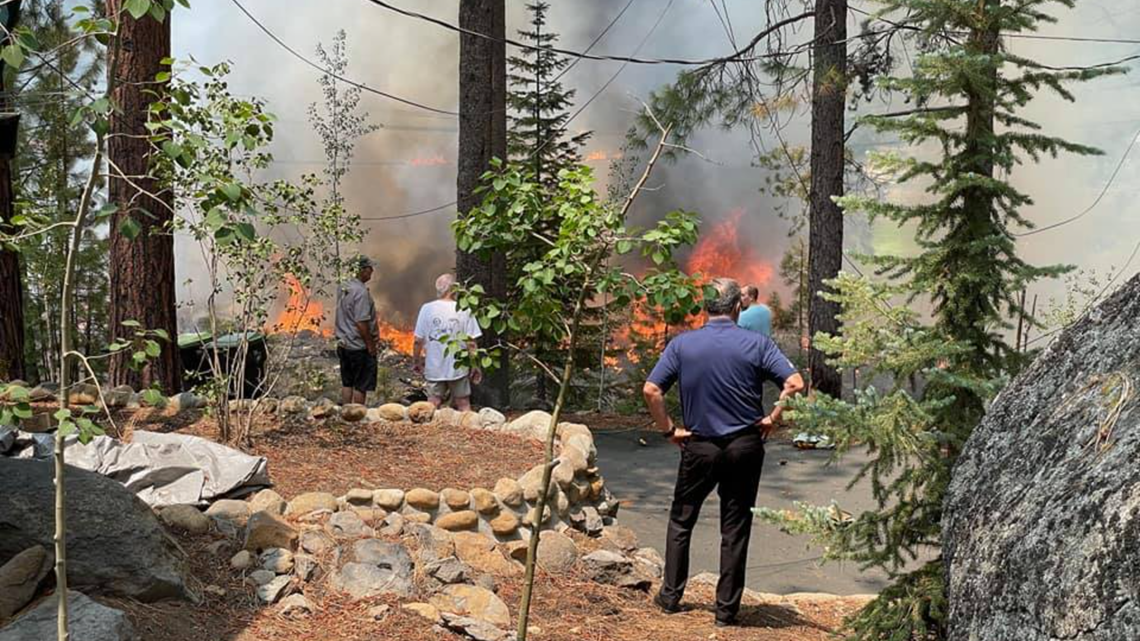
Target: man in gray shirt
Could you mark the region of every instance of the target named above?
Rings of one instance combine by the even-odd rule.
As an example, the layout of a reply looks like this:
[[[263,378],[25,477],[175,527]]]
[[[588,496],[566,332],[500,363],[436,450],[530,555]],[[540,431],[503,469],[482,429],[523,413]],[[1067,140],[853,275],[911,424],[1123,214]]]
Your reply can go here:
[[[355,261],[358,270],[356,276],[343,283],[338,287],[335,318],[335,332],[342,384],[341,404],[365,403],[367,392],[375,390],[377,377],[377,355],[379,336],[374,301],[365,284],[371,279],[373,272],[373,262],[363,255]]]

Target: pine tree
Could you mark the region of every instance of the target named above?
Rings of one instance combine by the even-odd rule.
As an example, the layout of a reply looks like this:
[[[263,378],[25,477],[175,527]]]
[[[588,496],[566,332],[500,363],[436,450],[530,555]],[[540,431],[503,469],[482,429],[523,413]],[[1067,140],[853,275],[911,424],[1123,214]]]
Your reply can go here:
[[[581,163],[581,151],[592,132],[568,136],[567,127],[575,91],[564,89],[558,79],[571,61],[550,50],[558,39],[558,34],[546,30],[549,5],[546,1],[526,5],[531,15],[531,30],[518,32],[521,39],[539,49],[524,49],[519,56],[510,57],[508,79],[510,90],[508,94],[508,152],[512,160],[532,166],[540,183],[549,187],[557,187],[559,170],[573,168]]]
[[[945,579],[940,555],[942,506],[957,453],[984,413],[984,403],[1025,358],[1005,338],[1011,319],[1025,313],[1018,294],[1032,280],[1057,275],[1064,267],[1033,267],[1018,256],[1012,231],[1033,226],[1020,212],[1033,200],[1011,184],[1009,175],[1021,160],[1067,152],[1083,155],[1097,153],[1095,149],[1049,136],[1018,114],[1040,89],[1049,89],[1072,101],[1067,84],[1121,71],[1111,67],[1057,70],[1015,55],[1003,48],[999,34],[1026,32],[1054,19],[1041,11],[1046,4],[1073,7],[1073,0],[1052,0],[1006,5],[999,0],[884,0],[881,14],[903,15],[924,34],[925,53],[917,59],[912,75],[883,80],[884,88],[904,94],[915,108],[904,113],[864,119],[878,131],[896,134],[910,150],[936,143],[938,154],[933,160],[886,152],[871,159],[880,169],[896,171],[900,184],[916,183],[930,196],[921,204],[886,202],[851,195],[840,200],[843,207],[897,224],[914,223],[920,252],[914,256],[880,256],[873,258],[890,285],[841,274],[830,296],[841,306],[841,334],[817,337],[817,344],[841,368],[861,367],[890,374],[897,384],[889,391],[857,390],[849,403],[822,396],[796,403],[793,418],[801,427],[831,436],[840,454],[854,447],[867,447],[875,456],[859,476],[870,476],[878,508],[853,516],[837,507],[804,507],[796,514],[760,509],[757,513],[790,531],[814,534],[829,559],[847,559],[888,571],[894,583],[848,622],[851,638],[867,641],[944,639],[946,634]],[[898,298],[930,302],[933,320],[928,322],[908,305],[891,305]]]
[[[81,40],[61,50],[51,66],[35,65],[18,77],[22,90],[14,98],[21,115],[17,157],[14,165],[17,214],[39,227],[72,219],[89,169],[86,165],[94,153],[94,140],[86,123],[72,123],[73,114],[84,102],[76,88],[93,92],[102,79],[103,61],[93,40]],[[64,265],[59,257],[67,252],[69,230],[63,227],[22,240],[19,247],[24,275],[26,312],[24,316],[25,358],[29,379],[54,379],[58,374],[58,306]],[[107,334],[107,235],[89,229],[85,232],[77,260],[77,272],[81,275],[72,322],[85,353],[97,353]],[[44,46],[56,46],[74,39],[76,34],[62,0],[37,0],[23,3],[22,22]],[[91,361],[97,372],[107,364],[104,358]]]

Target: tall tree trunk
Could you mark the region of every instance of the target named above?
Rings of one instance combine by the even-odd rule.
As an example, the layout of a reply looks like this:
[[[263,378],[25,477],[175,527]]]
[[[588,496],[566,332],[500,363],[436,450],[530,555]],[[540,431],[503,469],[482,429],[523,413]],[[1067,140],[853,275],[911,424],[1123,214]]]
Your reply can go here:
[[[0,379],[12,380],[25,378],[24,355],[24,315],[23,290],[19,253],[13,248],[0,243],[0,324]],[[14,215],[14,200],[11,159],[0,157],[0,233],[11,234],[17,231],[10,223]],[[8,96],[8,89],[3,80],[4,65],[0,63],[0,111],[10,112],[12,102]],[[20,11],[20,1],[9,3],[8,9],[16,18],[9,21],[9,28],[15,27]],[[0,45],[7,43],[8,39],[4,38]]]
[[[837,333],[838,327],[838,304],[823,299],[819,294],[826,289],[823,281],[837,277],[841,267],[843,247],[843,223],[842,212],[832,199],[844,193],[844,116],[847,81],[846,72],[846,28],[847,0],[817,0],[814,19],[815,33],[812,106],[810,214],[809,243],[809,334],[814,337],[817,332]],[[813,345],[808,358],[812,385],[817,391],[836,397],[842,394],[842,380],[838,371],[827,363],[824,354]]]
[[[134,177],[148,175],[150,147],[145,137],[146,110],[153,98],[155,75],[164,70],[161,61],[171,55],[170,17],[160,23],[147,15],[137,21],[124,12],[119,36],[122,42],[114,101],[121,110],[112,115],[107,157],[130,181],[112,176],[109,180],[109,200],[119,206],[111,224],[109,270],[110,274],[109,319],[111,336],[122,336],[125,331],[121,324],[124,320],[137,320],[144,328],[166,330],[172,342],[163,342],[161,355],[139,372],[129,368],[129,354],[125,352],[111,359],[109,371],[112,385],[127,384],[137,389],[156,383],[169,394],[181,387],[181,371],[176,348],[174,244],[171,228],[173,196],[155,180]],[[132,240],[120,232],[127,217],[134,220],[142,231]],[[107,10],[112,16],[118,13],[123,0],[107,0]]]
[[[498,38],[497,42],[470,35],[461,35],[459,63],[459,137],[457,185],[457,202],[460,216],[479,205],[481,199],[474,191],[480,183],[480,176],[489,169],[491,158],[506,159],[506,60],[504,39],[505,33],[505,0],[462,0],[459,4],[459,24],[462,28]],[[506,298],[507,280],[504,255],[496,254],[488,260],[457,251],[457,277],[469,284],[480,284],[490,296],[501,300]],[[504,349],[499,367],[485,377],[483,383],[475,389],[475,402],[483,405],[505,408],[508,404],[510,379],[507,353]],[[487,329],[479,342],[485,347],[497,344],[500,338],[493,330]]]

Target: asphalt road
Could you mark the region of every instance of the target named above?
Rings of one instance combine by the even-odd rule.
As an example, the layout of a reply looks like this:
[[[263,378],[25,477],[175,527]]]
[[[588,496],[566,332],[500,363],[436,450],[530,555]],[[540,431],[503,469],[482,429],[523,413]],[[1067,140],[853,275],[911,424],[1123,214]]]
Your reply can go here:
[[[623,502],[617,520],[636,532],[642,545],[651,546],[663,553],[669,508],[679,459],[679,449],[657,436],[644,431],[595,431],[599,463],[609,489]],[[758,520],[754,524],[750,546],[747,586],[756,590],[775,593],[826,592],[844,595],[875,593],[887,585],[884,573],[871,571],[862,574],[853,564],[819,564],[819,549],[809,548],[806,537],[792,537]],[[795,501],[828,506],[834,499],[848,512],[857,513],[875,505],[866,478],[850,490],[845,487],[868,457],[863,453],[851,453],[837,464],[829,464],[830,451],[797,449],[785,439],[777,438],[769,443],[756,505],[777,508],[792,508]],[[719,571],[719,502],[714,491],[703,507],[691,550],[691,574]],[[644,436],[648,446],[637,443]]]

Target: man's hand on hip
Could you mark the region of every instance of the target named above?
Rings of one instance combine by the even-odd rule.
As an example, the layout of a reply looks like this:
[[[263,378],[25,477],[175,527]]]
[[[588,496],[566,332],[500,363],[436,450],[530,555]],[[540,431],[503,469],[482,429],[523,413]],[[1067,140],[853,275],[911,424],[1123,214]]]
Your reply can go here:
[[[771,415],[763,417],[758,425],[759,429],[762,436],[765,440],[769,438],[772,433],[774,432],[777,425]]]
[[[692,432],[682,427],[678,428],[674,427],[668,437],[670,442],[678,446],[683,445],[692,436]]]

